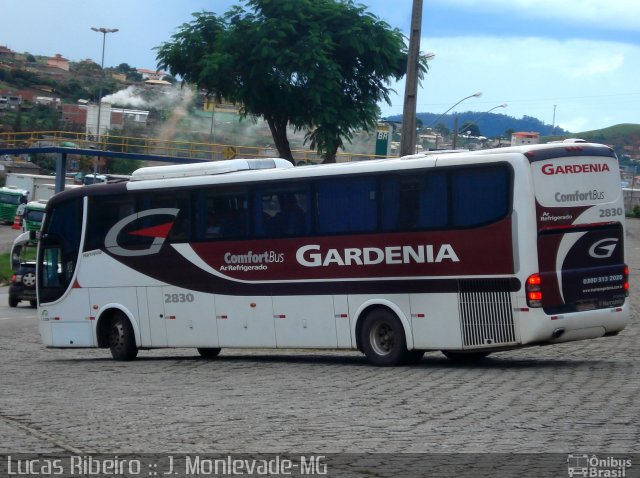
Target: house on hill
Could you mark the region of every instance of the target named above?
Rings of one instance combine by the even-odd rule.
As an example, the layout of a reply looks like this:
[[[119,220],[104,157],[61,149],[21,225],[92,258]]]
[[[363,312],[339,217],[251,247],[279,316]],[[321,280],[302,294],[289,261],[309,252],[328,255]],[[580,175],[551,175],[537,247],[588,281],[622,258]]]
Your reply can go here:
[[[47,65],[53,67],[61,69],[67,71],[69,71],[69,60],[65,58],[60,54],[56,54],[56,56],[51,58],[47,58]]]
[[[163,80],[167,73],[163,72],[155,71],[147,69],[137,69],[137,72],[141,74],[144,81],[145,80]]]
[[[536,132],[516,132],[512,134],[511,141],[511,146],[525,145],[532,144],[538,144],[540,140],[540,133]]]
[[[16,56],[16,53],[7,47],[5,46],[0,46],[0,61],[3,60],[15,60]]]

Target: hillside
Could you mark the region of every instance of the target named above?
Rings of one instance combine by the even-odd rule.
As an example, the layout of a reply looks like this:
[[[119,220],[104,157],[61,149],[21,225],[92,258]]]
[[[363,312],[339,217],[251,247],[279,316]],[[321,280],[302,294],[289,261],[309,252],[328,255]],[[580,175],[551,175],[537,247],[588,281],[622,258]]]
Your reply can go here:
[[[534,117],[524,116],[519,119],[503,114],[467,111],[454,114],[448,114],[441,117],[437,114],[424,112],[417,113],[417,117],[422,123],[423,127],[434,127],[441,123],[450,130],[453,130],[456,115],[458,119],[458,127],[460,127],[466,122],[472,122],[478,126],[481,135],[491,138],[500,137],[504,137],[506,131],[510,130],[517,131],[534,131],[538,132],[542,135],[550,135],[552,131],[558,134],[567,134],[568,132],[558,127],[552,128],[552,125],[548,125]],[[385,118],[387,121],[402,122],[402,115],[395,115]]]
[[[640,124],[620,124],[598,130],[588,131],[574,134],[575,136],[586,140],[607,144],[614,144],[618,146],[632,146],[640,144]]]

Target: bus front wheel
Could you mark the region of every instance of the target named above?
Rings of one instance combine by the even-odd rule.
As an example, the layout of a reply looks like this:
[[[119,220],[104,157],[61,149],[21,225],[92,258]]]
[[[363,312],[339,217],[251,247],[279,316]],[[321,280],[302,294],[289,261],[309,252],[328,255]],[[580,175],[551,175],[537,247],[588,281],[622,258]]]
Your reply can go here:
[[[362,328],[361,337],[361,343],[363,351],[370,362],[375,365],[382,366],[395,366],[405,363],[408,354],[405,335],[402,324],[399,319],[394,313],[387,309],[379,308],[371,311],[366,317]]]
[[[127,317],[119,312],[111,321],[109,336],[109,345],[112,356],[115,360],[123,361],[127,361],[135,359],[138,353],[138,349],[135,342],[135,338],[133,328]]]

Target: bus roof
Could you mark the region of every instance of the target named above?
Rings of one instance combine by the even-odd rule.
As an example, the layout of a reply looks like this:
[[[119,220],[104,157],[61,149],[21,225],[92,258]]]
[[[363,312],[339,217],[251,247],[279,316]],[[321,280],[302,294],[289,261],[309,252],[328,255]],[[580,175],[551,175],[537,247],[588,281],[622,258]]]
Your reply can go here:
[[[295,179],[299,178],[324,177],[347,174],[380,173],[426,168],[450,166],[481,162],[520,161],[532,162],[558,157],[583,156],[587,155],[615,157],[615,153],[608,146],[590,143],[553,143],[549,144],[526,145],[475,151],[436,151],[397,158],[376,159],[367,161],[313,165],[294,167],[290,162],[280,158],[248,158],[182,165],[145,167],[134,171],[129,182],[95,184],[69,191],[63,191],[48,201],[51,206],[62,200],[72,197],[117,194],[141,190],[206,186],[210,184],[234,184],[246,182]]]
[[[135,181],[176,178],[209,175],[225,174],[240,171],[279,168],[287,169],[293,167],[290,162],[280,158],[257,158],[253,159],[235,159],[231,160],[181,165],[146,167],[134,171],[130,177],[130,181]]]

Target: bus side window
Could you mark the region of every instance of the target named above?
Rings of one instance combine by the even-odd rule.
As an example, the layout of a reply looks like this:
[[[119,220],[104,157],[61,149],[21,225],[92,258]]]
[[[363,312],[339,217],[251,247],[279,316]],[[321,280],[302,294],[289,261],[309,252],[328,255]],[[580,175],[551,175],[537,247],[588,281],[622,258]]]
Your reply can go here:
[[[309,214],[309,185],[283,185],[271,188],[259,189],[256,195],[256,215],[255,220],[256,236],[291,236],[308,234],[311,229],[311,218]]]
[[[121,219],[135,213],[135,203],[133,197],[124,197],[96,196],[89,199],[89,218],[84,248],[84,251],[105,248],[104,240],[111,227]],[[132,240],[136,236],[123,235],[120,239],[124,244],[128,244],[127,240]]]
[[[191,236],[191,206],[188,193],[184,192],[177,192],[179,193],[165,194],[143,195],[139,196],[138,205],[138,211],[140,212],[151,209],[178,209],[178,213],[172,220],[170,216],[158,215],[148,216],[140,219],[136,227],[151,227],[156,226],[160,223],[171,221],[172,225],[167,238],[170,243],[184,242],[189,240]]]
[[[317,183],[317,232],[321,234],[369,232],[375,230],[378,224],[377,211],[377,186],[375,177],[356,177],[352,178],[323,179]]]
[[[240,190],[229,190],[201,191],[195,194],[196,202],[194,208],[196,216],[195,225],[195,236],[197,240],[227,239],[235,239],[247,237],[249,230],[248,192],[245,188]]]
[[[446,227],[448,218],[447,188],[446,173],[433,173],[420,176],[410,175],[399,175],[383,179],[382,192],[384,198],[382,216],[384,231],[401,231],[423,229],[433,229]]]
[[[454,227],[471,227],[489,223],[500,219],[506,215],[509,211],[510,177],[508,168],[502,165],[485,167],[461,169],[452,173],[452,219]]]

